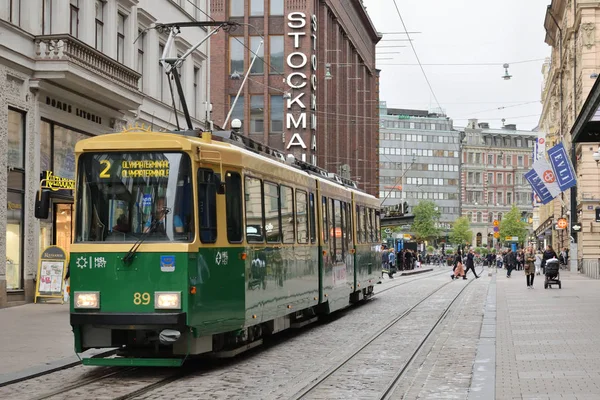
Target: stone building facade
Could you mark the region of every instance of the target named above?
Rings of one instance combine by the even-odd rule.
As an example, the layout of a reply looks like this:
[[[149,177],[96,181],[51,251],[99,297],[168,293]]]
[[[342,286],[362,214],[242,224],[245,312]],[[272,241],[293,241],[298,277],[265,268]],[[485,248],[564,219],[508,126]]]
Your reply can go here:
[[[528,222],[532,216],[532,188],[523,176],[531,169],[534,144],[537,137],[535,132],[517,130],[515,125],[507,125],[500,129],[490,128],[488,123],[471,119],[465,129],[462,148],[461,191],[461,214],[469,218],[473,235],[472,244],[479,247],[485,244],[490,248],[498,246],[503,238],[494,239],[494,220],[501,221],[503,215],[510,211],[515,204],[521,212],[523,222]],[[530,241],[528,236],[524,242]]]
[[[539,224],[534,231],[538,237],[546,237],[555,249],[570,248],[571,270],[580,270],[591,276],[598,276],[600,255],[600,238],[597,226],[594,231],[595,207],[600,205],[600,171],[592,156],[598,147],[598,142],[572,144],[571,131],[586,99],[600,72],[600,36],[598,32],[600,28],[600,0],[577,1],[569,0],[553,0],[545,11],[544,25],[546,32],[545,42],[552,48],[551,56],[544,64],[542,70],[544,81],[541,95],[543,107],[539,125],[540,130],[547,132],[546,149],[562,141],[567,150],[571,152],[578,179],[576,190],[569,190],[560,195],[553,202],[539,208]],[[569,219],[569,227],[580,224],[581,232],[573,232],[568,228],[564,230],[556,229],[556,221],[562,217]]]
[[[361,0],[211,0],[211,16],[217,20],[233,20],[243,25],[225,35],[216,35],[211,44],[211,76],[214,124],[229,130],[232,119],[242,120],[242,133],[279,150],[294,154],[298,158],[334,172],[342,165],[347,165],[343,175],[358,182],[359,187],[373,194],[377,194],[377,171],[371,167],[378,164],[377,142],[378,138],[377,108],[378,104],[378,75],[375,66],[375,47],[381,36],[377,33]],[[236,102],[236,97],[249,69],[249,75]],[[255,54],[258,58],[251,64]]]
[[[159,64],[159,54],[167,38],[152,28],[156,22],[192,21],[203,16],[190,2],[163,0],[0,0],[0,159],[0,201],[8,206],[0,209],[0,237],[0,308],[32,301],[40,251],[49,245],[59,245],[68,252],[72,235],[72,192],[64,198],[53,200],[49,219],[41,220],[35,218],[35,196],[40,187],[40,178],[44,170],[62,178],[73,179],[75,172],[74,146],[77,141],[87,137],[118,131],[128,124],[145,124],[158,130],[175,128],[175,120],[166,78]],[[182,77],[195,126],[203,128],[209,107],[207,46],[203,46],[192,55],[181,69]],[[172,56],[187,49],[206,35],[206,30],[187,28],[176,41]]]

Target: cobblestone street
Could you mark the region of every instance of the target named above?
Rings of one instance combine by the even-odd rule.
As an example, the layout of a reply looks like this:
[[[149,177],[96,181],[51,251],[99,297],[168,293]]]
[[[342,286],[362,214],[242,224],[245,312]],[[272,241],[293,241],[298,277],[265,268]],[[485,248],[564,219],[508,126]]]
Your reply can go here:
[[[119,398],[158,399],[417,399],[529,399],[600,399],[600,387],[595,380],[600,374],[600,349],[595,333],[600,324],[598,309],[600,282],[574,274],[563,272],[563,288],[544,290],[542,277],[537,277],[535,290],[527,290],[522,272],[515,271],[509,280],[501,271],[489,275],[485,270],[480,279],[449,281],[449,268],[436,267],[433,272],[384,280],[376,289],[377,296],[363,304],[347,309],[312,326],[286,332],[266,341],[264,346],[232,360],[206,360],[190,363],[181,377],[175,369],[85,367],[78,366],[44,375],[0,388],[0,398],[21,400],[40,398],[62,399]],[[154,384],[155,388],[136,397],[130,394]],[[2,352],[3,361],[8,365],[11,352]],[[67,335],[56,343],[67,342]]]

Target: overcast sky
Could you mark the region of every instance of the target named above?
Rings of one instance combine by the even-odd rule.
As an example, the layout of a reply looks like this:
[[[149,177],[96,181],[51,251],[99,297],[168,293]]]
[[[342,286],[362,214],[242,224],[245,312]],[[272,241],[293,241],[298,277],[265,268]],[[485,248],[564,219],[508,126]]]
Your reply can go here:
[[[422,33],[410,35],[422,64],[468,64],[497,63],[492,66],[433,66],[423,65],[440,105],[454,121],[454,126],[465,126],[468,118],[476,118],[481,122],[489,122],[491,127],[501,127],[503,117],[506,124],[513,123],[520,129],[530,130],[537,126],[541,109],[542,61],[522,63],[526,60],[543,59],[550,55],[550,47],[544,42],[545,32],[543,25],[545,11],[550,0],[421,0],[395,0],[409,32],[414,31]],[[436,103],[418,66],[395,66],[386,64],[416,64],[415,56],[407,41],[387,41],[391,39],[405,39],[406,35],[385,34],[378,46],[378,58],[394,57],[392,60],[378,60],[377,65],[381,71],[380,100],[387,101],[388,107],[419,109],[428,109],[436,107]],[[379,33],[404,31],[392,0],[363,0],[367,10]],[[507,81],[500,78],[504,74],[503,63],[510,63],[509,72],[514,77]],[[408,46],[400,48],[382,48],[382,46]],[[379,54],[397,51],[401,54]]]

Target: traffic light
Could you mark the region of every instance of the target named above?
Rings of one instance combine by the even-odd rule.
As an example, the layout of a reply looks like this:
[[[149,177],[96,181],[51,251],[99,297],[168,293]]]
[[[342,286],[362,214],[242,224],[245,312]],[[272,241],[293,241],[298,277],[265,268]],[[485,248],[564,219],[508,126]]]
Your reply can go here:
[[[404,202],[403,205],[403,213],[405,214],[409,213],[409,207],[407,202]]]
[[[596,222],[600,222],[600,207],[596,207],[595,210],[595,220]]]

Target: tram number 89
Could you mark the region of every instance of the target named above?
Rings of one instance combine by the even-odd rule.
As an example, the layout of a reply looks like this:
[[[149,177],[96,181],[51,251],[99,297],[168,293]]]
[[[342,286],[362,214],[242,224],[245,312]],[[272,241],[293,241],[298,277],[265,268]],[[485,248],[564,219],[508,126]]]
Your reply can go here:
[[[133,297],[133,303],[136,305],[148,305],[150,302],[151,298],[150,294],[146,292],[142,293],[136,292]]]

